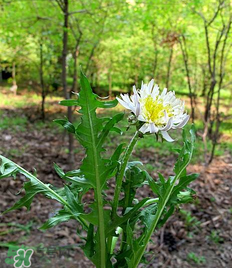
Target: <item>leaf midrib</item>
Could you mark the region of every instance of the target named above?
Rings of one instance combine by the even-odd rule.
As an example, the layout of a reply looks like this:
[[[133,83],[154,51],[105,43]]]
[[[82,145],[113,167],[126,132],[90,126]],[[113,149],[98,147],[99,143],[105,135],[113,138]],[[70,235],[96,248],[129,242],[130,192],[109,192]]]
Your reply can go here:
[[[103,208],[103,202],[101,192],[101,186],[100,181],[98,160],[96,147],[97,148],[92,121],[91,112],[90,108],[89,110],[88,100],[89,102],[88,95],[89,94],[85,94],[86,98],[85,97],[86,102],[86,106],[90,128],[92,143],[91,142],[94,159],[95,172],[96,184],[96,192],[97,196],[98,212],[98,224],[99,228],[100,248],[100,261],[101,265],[100,266],[101,268],[105,268],[105,228]]]

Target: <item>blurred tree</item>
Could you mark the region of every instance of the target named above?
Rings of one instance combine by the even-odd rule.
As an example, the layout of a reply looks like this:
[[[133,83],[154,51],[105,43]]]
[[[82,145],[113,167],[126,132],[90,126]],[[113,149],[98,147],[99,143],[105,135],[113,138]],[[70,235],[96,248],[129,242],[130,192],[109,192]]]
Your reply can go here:
[[[72,96],[71,92],[78,92],[78,65],[82,64],[82,69],[86,72],[95,91],[102,96],[112,96],[120,92],[131,91],[133,85],[140,86],[142,79],[145,83],[153,77],[161,88],[166,87],[180,94],[185,94],[189,99],[192,120],[200,118],[204,123],[204,131],[202,135],[205,142],[205,151],[207,156],[207,138],[211,139],[213,147],[210,159],[212,159],[216,145],[220,136],[220,123],[223,119],[221,105],[222,93],[231,90],[231,79],[229,74],[232,70],[231,37],[231,0],[187,0],[183,1],[173,0],[149,0],[145,1],[135,0],[83,0],[79,1],[69,0],[58,0],[46,1],[46,9],[44,1],[37,0],[25,1],[0,0],[0,62],[1,70],[7,68],[11,71],[16,68],[14,83],[19,86],[27,86],[41,94],[41,118],[45,117],[44,107],[46,96],[63,87],[63,94],[67,99]],[[72,111],[69,107],[67,116],[72,122]],[[72,151],[72,140],[68,150]],[[198,108],[204,104],[204,111]]]

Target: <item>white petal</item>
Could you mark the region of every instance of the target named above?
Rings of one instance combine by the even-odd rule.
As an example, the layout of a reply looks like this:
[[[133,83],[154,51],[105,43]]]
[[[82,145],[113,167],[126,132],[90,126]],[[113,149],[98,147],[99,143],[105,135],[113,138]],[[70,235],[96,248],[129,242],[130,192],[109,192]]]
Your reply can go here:
[[[140,114],[138,117],[138,120],[143,122],[147,122],[147,120],[143,117],[144,116]]]
[[[190,116],[189,115],[185,115],[187,116],[183,119],[184,120],[177,125],[172,127],[174,128],[172,129],[182,128],[186,125],[189,120]]]
[[[145,124],[138,130],[140,131],[144,134],[147,132],[149,132],[149,124]]]
[[[167,91],[167,87],[166,89],[165,87],[161,94],[161,98],[162,98],[166,95]]]
[[[134,94],[136,94],[137,93],[135,85],[134,84],[133,89]]]
[[[132,105],[124,101],[117,97],[116,98],[121,105],[127,109],[132,110],[133,110],[133,107],[131,106]]]
[[[157,95],[158,97],[159,93],[159,89],[158,85],[155,85],[152,92],[151,97],[152,95],[153,99],[155,99]]]
[[[154,83],[154,79],[153,79],[149,82],[148,86],[148,90],[151,95],[152,88]]]
[[[156,133],[160,130],[153,124],[155,123],[150,123],[149,126],[150,129],[150,133]]]
[[[169,135],[166,131],[161,131],[162,136],[165,140],[169,142],[173,142],[174,141]]]
[[[167,131],[171,129],[173,125],[173,118],[169,118],[169,119],[165,127],[159,129],[162,131]]]
[[[135,115],[138,117],[140,113],[140,104],[138,101],[135,108]]]

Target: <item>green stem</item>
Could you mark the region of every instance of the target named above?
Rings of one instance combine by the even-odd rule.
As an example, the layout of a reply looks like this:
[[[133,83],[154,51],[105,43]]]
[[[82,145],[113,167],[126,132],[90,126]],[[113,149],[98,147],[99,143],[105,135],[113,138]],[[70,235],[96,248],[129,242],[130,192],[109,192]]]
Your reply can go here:
[[[117,211],[119,200],[122,184],[123,179],[126,167],[131,154],[136,143],[139,137],[139,131],[136,131],[130,143],[127,148],[121,163],[121,167],[119,172],[116,177],[116,187],[113,201],[112,212],[112,220],[114,220],[117,213]]]
[[[96,176],[96,183],[95,196],[97,201],[98,213],[98,224],[99,234],[100,254],[100,266],[97,268],[106,268],[106,246],[105,227],[104,214],[103,203],[102,190],[101,185],[99,172],[98,165],[98,156],[97,151],[95,146],[93,146],[93,150],[94,160],[95,164],[94,165],[96,168],[95,172]],[[91,131],[93,144],[96,144],[96,142],[93,132],[94,134],[92,123],[91,124]]]
[[[121,166],[119,171],[117,175],[116,176],[116,187],[113,202],[112,208],[112,212],[111,216],[112,222],[114,221],[117,214],[117,211],[119,200],[122,184],[123,179],[126,167],[127,167],[127,164],[132,152],[135,145],[139,137],[139,131],[136,131],[127,148],[121,161]],[[112,242],[113,236],[110,236],[108,239],[108,248],[111,252],[112,245]]]
[[[169,190],[166,195],[165,195],[160,207],[157,212],[153,222],[150,229],[147,233],[144,239],[143,244],[139,250],[133,257],[133,268],[136,268],[139,264],[142,257],[147,246],[160,218],[162,215],[164,209],[169,199],[175,185],[176,180],[177,181],[184,170],[189,163],[191,159],[192,155],[192,153],[191,153],[188,161],[181,169],[179,172],[175,177]],[[135,258],[136,256],[136,260]]]

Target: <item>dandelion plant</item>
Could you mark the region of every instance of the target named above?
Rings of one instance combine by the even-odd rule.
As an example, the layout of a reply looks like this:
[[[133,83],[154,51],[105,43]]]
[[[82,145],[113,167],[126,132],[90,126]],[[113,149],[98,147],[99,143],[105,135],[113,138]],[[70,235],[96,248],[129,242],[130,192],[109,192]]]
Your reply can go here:
[[[85,155],[78,170],[64,171],[55,163],[54,168],[64,183],[63,187],[58,189],[49,184],[44,183],[36,176],[5,157],[0,155],[0,178],[14,177],[19,173],[25,176],[28,181],[24,185],[25,195],[4,213],[23,207],[30,209],[34,196],[39,193],[60,203],[62,207],[56,214],[45,222],[40,228],[44,230],[51,228],[63,222],[73,219],[77,221],[84,244],[82,248],[89,260],[98,268],[136,268],[140,264],[150,239],[155,230],[164,224],[180,204],[191,201],[193,192],[187,185],[197,178],[197,174],[187,174],[186,169],[192,157],[195,139],[194,128],[191,127],[189,135],[183,130],[182,138],[183,144],[181,149],[176,150],[178,154],[174,168],[174,175],[166,178],[161,174],[154,178],[148,174],[141,162],[130,162],[131,153],[139,139],[146,139],[146,135],[151,135],[166,142],[174,142],[167,132],[171,129],[184,128],[190,117],[184,112],[184,102],[176,98],[175,92],[167,92],[166,88],[160,93],[158,86],[154,84],[153,80],[148,84],[143,84],[139,91],[134,87],[132,96],[124,95],[111,101],[103,101],[93,92],[85,75],[81,73],[80,83],[81,89],[76,99],[64,100],[59,103],[65,106],[78,106],[81,117],[79,124],[75,127],[72,123],[65,119],[58,119],[54,121],[63,126],[68,132],[73,134],[85,151]],[[118,144],[109,158],[105,157],[106,144],[108,136],[112,130],[121,135],[121,130],[115,125],[125,117],[124,113],[119,113],[110,118],[100,118],[96,112],[97,108],[109,109],[115,107],[119,102],[133,113],[128,121],[134,129],[134,135],[128,145]],[[149,185],[153,196],[142,199],[137,197],[144,184]],[[111,199],[106,197],[110,179],[114,181],[114,194]],[[92,189],[94,193],[94,201],[83,201],[85,194]]]

